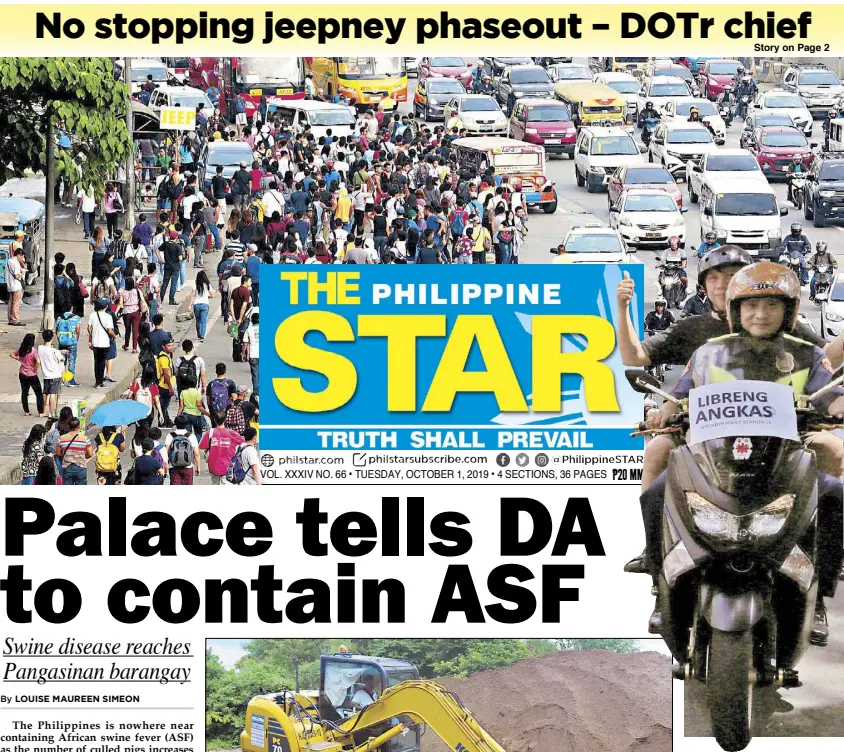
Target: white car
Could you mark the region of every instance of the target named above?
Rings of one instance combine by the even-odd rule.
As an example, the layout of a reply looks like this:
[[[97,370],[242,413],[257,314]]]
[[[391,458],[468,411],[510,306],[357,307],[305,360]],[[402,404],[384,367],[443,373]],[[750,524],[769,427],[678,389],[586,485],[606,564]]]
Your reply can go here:
[[[593,79],[595,83],[600,83],[610,87],[622,95],[626,105],[626,113],[628,122],[635,121],[637,117],[638,105],[638,97],[640,90],[640,85],[638,80],[634,76],[629,73],[623,72],[603,72],[595,75]]]
[[[746,149],[737,148],[735,149],[720,149],[705,155],[699,165],[694,165],[692,169],[688,171],[686,176],[690,201],[692,203],[698,203],[703,181],[712,176],[719,178],[751,179],[756,178],[767,183],[767,179],[756,158]]]
[[[765,112],[780,113],[789,115],[797,128],[803,131],[807,137],[811,137],[813,125],[813,116],[798,94],[782,90],[769,90],[758,93],[752,104],[753,109],[758,112]]]
[[[213,112],[214,108],[208,96],[203,90],[187,86],[178,86],[162,85],[153,91],[150,97],[149,107],[158,114],[163,107],[181,107],[194,112],[199,104],[203,104],[206,117],[210,116]]]
[[[674,177],[686,177],[688,163],[700,163],[705,155],[718,149],[708,129],[701,123],[678,123],[660,124],[649,142],[649,161],[661,163]]]
[[[684,98],[668,102],[662,110],[661,123],[682,122],[687,122],[692,108],[697,108],[701,120],[712,128],[716,144],[721,145],[725,144],[727,128],[716,104],[706,99],[700,98]]]
[[[610,226],[619,230],[627,245],[633,248],[668,248],[668,238],[675,236],[679,238],[681,247],[685,247],[686,233],[684,214],[688,208],[680,209],[673,197],[663,191],[648,189],[627,189],[617,204],[613,205],[610,210]]]
[[[493,135],[508,136],[509,121],[493,97],[482,94],[467,94],[454,96],[444,107],[443,117],[448,132],[454,126],[465,128],[470,135]]]
[[[828,341],[833,340],[844,332],[844,271],[838,271],[837,276],[830,291],[828,300],[821,305],[821,335]]]
[[[666,104],[670,101],[692,97],[692,91],[686,82],[679,78],[671,76],[656,76],[644,83],[638,98],[638,111],[641,115],[637,119],[637,124],[642,127],[641,114],[647,102],[651,102],[657,112],[661,114]]]
[[[641,263],[627,247],[623,238],[617,230],[597,224],[588,224],[584,226],[573,227],[566,236],[564,242],[566,249],[566,254],[571,263]]]
[[[574,155],[576,184],[580,187],[586,186],[589,193],[597,192],[605,186],[614,172],[622,165],[644,164],[643,154],[644,146],[637,143],[626,129],[620,126],[606,127],[583,126],[578,132]]]

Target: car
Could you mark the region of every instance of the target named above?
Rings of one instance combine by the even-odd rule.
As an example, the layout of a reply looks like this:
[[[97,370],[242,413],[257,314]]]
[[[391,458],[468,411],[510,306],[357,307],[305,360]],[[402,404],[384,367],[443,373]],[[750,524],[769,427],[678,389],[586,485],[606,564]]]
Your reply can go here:
[[[591,126],[582,126],[579,131],[575,147],[574,164],[575,180],[579,187],[586,186],[588,192],[592,193],[597,192],[609,183],[610,178],[620,166],[643,164],[644,160],[642,153],[644,146],[637,143],[626,129],[620,126],[605,127]]]
[[[700,91],[696,79],[690,70],[685,66],[668,61],[664,63],[658,63],[654,61],[647,65],[644,76],[644,82],[657,76],[669,76],[683,79],[688,85],[694,97],[700,97]]]
[[[418,75],[418,65],[422,58],[418,57],[404,57],[403,59],[408,76],[414,75]]]
[[[483,60],[485,71],[495,80],[503,73],[504,69],[510,66],[527,65],[534,65],[533,59],[529,57],[485,57]]]
[[[716,105],[708,100],[700,98],[690,98],[686,99],[677,99],[666,103],[662,113],[661,122],[665,123],[674,122],[688,122],[688,118],[692,108],[696,108],[702,121],[711,127],[716,144],[723,145],[726,141],[726,125]]]
[[[804,216],[806,220],[813,220],[814,227],[824,227],[828,221],[844,220],[844,152],[827,152],[818,155],[811,167],[804,188]],[[842,285],[842,293],[844,293],[844,285]]]
[[[565,63],[548,66],[547,70],[550,77],[554,82],[576,83],[579,82],[592,82],[594,75],[592,71],[588,66],[580,64],[570,64]]]
[[[766,112],[751,110],[746,117],[742,133],[740,137],[740,146],[747,149],[747,143],[752,136],[753,132],[757,127],[772,126],[779,126],[794,127],[794,122],[792,118],[789,114],[782,112],[770,111]]]
[[[514,139],[543,145],[547,154],[566,154],[571,158],[573,154],[577,131],[569,111],[565,104],[554,99],[535,99],[531,97],[519,100],[513,109],[509,123],[509,136]]]
[[[255,156],[251,148],[245,142],[231,141],[214,141],[204,145],[197,163],[197,177],[198,183],[206,194],[210,196],[212,179],[216,173],[216,168],[222,164],[223,169],[222,176],[229,180],[240,167],[241,162],[246,162],[250,168]]]
[[[649,144],[649,161],[660,163],[675,177],[686,177],[689,164],[700,164],[704,155],[716,151],[717,147],[708,129],[700,123],[688,122],[684,123],[659,124]]]
[[[844,271],[838,271],[829,294],[828,300],[821,305],[821,333],[824,338],[829,341],[833,340],[844,333]]]
[[[551,80],[545,68],[537,65],[520,65],[505,68],[498,82],[496,89],[496,97],[508,115],[512,112],[515,102],[522,97],[548,97],[553,96],[554,84]]]
[[[609,207],[615,204],[628,189],[643,189],[660,190],[670,195],[678,206],[682,206],[683,202],[682,194],[674,178],[665,168],[660,165],[647,163],[638,165],[626,165],[619,167],[611,177],[607,185]]]
[[[691,90],[685,81],[676,77],[657,76],[644,83],[638,98],[638,111],[637,124],[639,128],[643,126],[642,114],[648,101],[652,102],[657,112],[661,113],[666,103],[678,99],[685,99],[692,96]]]
[[[417,67],[419,81],[431,78],[440,78],[440,77],[457,79],[466,89],[470,88],[472,81],[472,67],[465,59],[458,57],[422,57]]]
[[[444,116],[444,107],[454,96],[466,94],[466,90],[458,78],[444,77],[438,78],[420,78],[414,94],[413,105],[413,110],[416,116],[424,120],[442,120]]]
[[[756,158],[761,168],[769,180],[781,178],[785,180],[788,167],[792,164],[794,155],[801,155],[805,166],[810,168],[813,158],[811,147],[803,133],[799,129],[780,126],[765,126],[755,130],[748,144],[748,149]]]
[[[805,64],[803,65],[794,65],[786,69],[782,77],[781,88],[798,94],[813,116],[825,116],[828,110],[833,107],[837,107],[844,92],[844,87],[836,74],[821,64]]]
[[[593,81],[610,87],[623,96],[626,104],[626,115],[629,122],[634,122],[637,116],[638,102],[638,96],[641,87],[639,82],[632,74],[624,72],[602,72],[594,75]]]
[[[745,68],[740,61],[732,59],[709,59],[704,61],[703,66],[698,69],[698,85],[702,96],[714,101],[722,94],[726,85],[734,83],[738,71]]]
[[[509,122],[496,101],[491,96],[482,94],[465,94],[452,97],[444,107],[443,116],[447,129],[455,126],[465,128],[469,135],[507,135]]]
[[[641,263],[630,251],[619,231],[603,225],[591,223],[587,225],[572,227],[565,237],[564,244],[571,263]]]
[[[681,247],[685,247],[686,229],[683,214],[687,209],[679,208],[672,197],[659,190],[631,188],[624,193],[618,202],[610,208],[610,226],[619,230],[628,247],[640,249],[660,249],[668,247],[668,239],[673,236],[679,238]]]
[[[753,109],[760,113],[774,113],[790,115],[796,128],[801,129],[808,138],[812,135],[813,125],[813,116],[801,99],[797,94],[780,89],[775,89],[760,92],[755,98],[752,104]]]
[[[697,203],[702,189],[702,184],[711,177],[727,179],[732,177],[743,180],[757,178],[762,181],[768,182],[754,155],[747,150],[743,149],[722,149],[706,154],[699,165],[694,165],[687,175],[687,185],[691,203]]]
[[[182,107],[195,113],[196,107],[200,104],[204,105],[205,116],[211,116],[214,107],[208,96],[203,90],[187,86],[180,86],[162,85],[152,92],[148,105],[158,116],[163,107]]]

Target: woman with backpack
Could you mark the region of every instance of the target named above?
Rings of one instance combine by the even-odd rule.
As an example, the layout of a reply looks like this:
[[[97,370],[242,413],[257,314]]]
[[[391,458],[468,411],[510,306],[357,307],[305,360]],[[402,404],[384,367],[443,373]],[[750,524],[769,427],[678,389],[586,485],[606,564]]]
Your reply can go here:
[[[104,263],[99,265],[92,279],[89,302],[93,305],[98,301],[105,299],[111,305],[116,297],[117,293],[116,286],[113,276],[113,271]]]
[[[105,426],[101,432],[95,437],[95,465],[97,476],[97,484],[102,485],[120,485],[122,481],[122,470],[120,460],[120,455],[125,449],[125,435],[114,426]]]
[[[203,342],[206,334],[208,315],[210,305],[210,301],[215,297],[206,273],[203,269],[197,274],[191,302],[194,315],[197,337],[199,342]]]
[[[21,402],[25,416],[30,417],[28,396],[31,388],[35,395],[39,417],[47,417],[44,412],[44,402],[42,389],[38,374],[40,363],[35,345],[35,334],[29,333],[24,336],[19,348],[11,353],[10,357],[19,362],[19,378],[21,389]]]
[[[21,476],[21,481],[20,485],[33,485],[40,460],[45,454],[45,438],[46,430],[43,424],[38,423],[32,427],[29,434],[22,447]]]
[[[129,389],[129,398],[147,406],[150,410],[149,415],[137,423],[139,427],[143,423],[149,427],[156,416],[160,422],[164,421],[160,401],[160,395],[156,379],[155,367],[147,365],[143,369],[142,373],[132,384]]]
[[[204,215],[204,211],[205,205],[203,201],[199,200],[192,205],[191,209],[189,239],[194,250],[194,255],[193,264],[194,268],[202,268],[202,255],[206,248],[206,239],[209,232]]]

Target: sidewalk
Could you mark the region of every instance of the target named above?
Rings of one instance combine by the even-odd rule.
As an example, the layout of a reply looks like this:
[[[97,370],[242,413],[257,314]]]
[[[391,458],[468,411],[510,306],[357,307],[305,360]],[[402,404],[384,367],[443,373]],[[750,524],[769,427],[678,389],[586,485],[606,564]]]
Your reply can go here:
[[[21,406],[17,363],[8,354],[17,349],[25,333],[36,333],[36,345],[41,344],[40,329],[42,314],[41,305],[29,305],[25,302],[21,309],[21,320],[27,327],[8,327],[6,305],[0,305],[0,442],[0,485],[16,485],[20,479],[21,447],[32,426],[39,421],[34,397],[31,392],[29,397],[31,417],[25,417]],[[77,399],[88,401],[86,414],[89,418],[98,405],[120,398],[138,374],[137,356],[122,350],[122,336],[118,343],[118,354],[113,366],[112,377],[116,381],[107,389],[94,390],[93,356],[88,347],[87,318],[92,309],[86,304],[78,357],[76,379],[82,386],[78,388],[70,388],[63,385],[59,399],[59,408]],[[90,253],[81,228],[74,223],[75,209],[56,206],[56,232],[55,251],[66,254],[65,263],[74,262],[87,284],[90,279]],[[196,271],[189,265],[187,271],[186,287],[176,296],[180,304],[176,307],[164,305],[161,310],[165,318],[165,327],[178,342],[193,328],[187,305]],[[211,279],[216,279],[216,267],[221,254],[213,253],[204,255],[206,271]],[[125,331],[121,322],[121,334]]]

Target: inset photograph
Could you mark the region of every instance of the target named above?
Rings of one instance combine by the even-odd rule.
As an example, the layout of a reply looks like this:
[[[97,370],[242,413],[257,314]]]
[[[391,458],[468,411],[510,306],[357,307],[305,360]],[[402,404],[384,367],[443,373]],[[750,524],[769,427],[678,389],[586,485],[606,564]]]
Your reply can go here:
[[[627,752],[670,752],[672,745],[671,660],[657,640],[557,639],[379,639],[324,639],[209,639],[206,644],[206,749],[251,752],[449,752]]]

